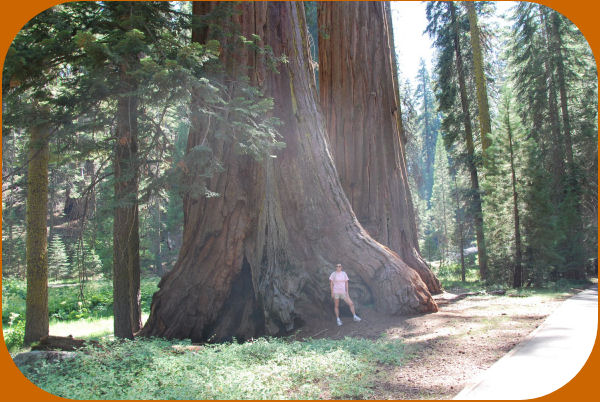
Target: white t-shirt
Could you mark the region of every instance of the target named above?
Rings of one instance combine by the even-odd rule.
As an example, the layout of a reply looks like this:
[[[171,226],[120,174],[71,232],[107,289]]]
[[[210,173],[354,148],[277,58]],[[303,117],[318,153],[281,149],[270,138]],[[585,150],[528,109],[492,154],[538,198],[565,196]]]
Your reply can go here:
[[[333,292],[336,293],[340,293],[345,294],[346,292],[346,282],[350,280],[349,279],[346,273],[343,271],[339,272],[335,271],[330,275],[329,280],[334,282],[333,283]]]

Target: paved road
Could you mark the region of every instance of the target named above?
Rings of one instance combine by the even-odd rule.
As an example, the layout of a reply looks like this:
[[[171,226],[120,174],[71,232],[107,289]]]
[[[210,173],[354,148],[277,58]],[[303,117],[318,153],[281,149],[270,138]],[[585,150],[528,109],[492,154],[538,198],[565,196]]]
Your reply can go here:
[[[598,294],[597,285],[568,299],[520,344],[494,364],[472,383],[464,388],[454,399],[472,400],[499,399],[529,399],[543,396],[560,388],[571,380],[585,364],[594,346],[598,325]]]

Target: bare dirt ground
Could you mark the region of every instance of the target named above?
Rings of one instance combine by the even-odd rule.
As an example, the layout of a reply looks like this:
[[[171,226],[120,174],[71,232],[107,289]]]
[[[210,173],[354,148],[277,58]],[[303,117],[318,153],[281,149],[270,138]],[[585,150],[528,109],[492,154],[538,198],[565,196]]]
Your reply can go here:
[[[402,366],[381,366],[375,385],[373,399],[451,399],[470,382],[519,343],[545,320],[570,294],[557,296],[539,295],[524,297],[501,296],[482,294],[462,298],[456,296],[464,292],[460,289],[449,289],[449,291],[435,297],[439,308],[437,313],[418,316],[393,316],[383,315],[367,309],[356,309],[363,321],[357,323],[353,322],[351,316],[341,316],[344,326],[338,327],[333,320],[309,322],[297,335],[297,339],[305,337],[339,339],[347,337],[402,339],[405,346],[406,360]]]

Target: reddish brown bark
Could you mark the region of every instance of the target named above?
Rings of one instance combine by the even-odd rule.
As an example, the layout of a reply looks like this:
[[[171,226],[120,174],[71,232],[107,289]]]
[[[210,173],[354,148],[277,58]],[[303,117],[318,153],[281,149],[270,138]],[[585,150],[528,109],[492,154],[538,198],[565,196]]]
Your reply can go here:
[[[261,164],[235,152],[233,144],[212,140],[211,147],[223,160],[225,170],[211,179],[207,186],[221,197],[194,199],[189,196],[184,199],[184,238],[178,261],[173,269],[163,278],[153,299],[150,317],[141,334],[200,340],[245,339],[262,334],[280,334],[315,316],[332,314],[328,277],[336,262],[341,262],[350,276],[352,297],[359,306],[372,302],[379,310],[391,313],[411,313],[436,311],[437,307],[419,276],[384,246],[374,241],[359,224],[341,187],[329,152],[323,121],[315,101],[316,88],[309,61],[303,5],[295,2],[256,2],[240,4],[239,22],[244,35],[256,33],[279,55],[286,54],[290,62],[280,65],[278,74],[261,67],[259,57],[249,53],[242,57],[253,67],[250,71],[254,82],[263,84],[264,90],[276,100],[274,113],[282,122],[280,130],[287,147],[275,158]],[[188,149],[201,141],[203,129],[196,126],[190,132]]]
[[[400,107],[394,69],[391,27],[384,2],[319,2],[318,7],[319,26],[322,33],[319,38],[319,83],[321,104],[325,118],[333,156],[342,186],[359,221],[374,239],[391,248],[412,268],[417,271],[431,293],[440,293],[441,287],[440,282],[430,270],[419,252],[416,225],[407,176]]]

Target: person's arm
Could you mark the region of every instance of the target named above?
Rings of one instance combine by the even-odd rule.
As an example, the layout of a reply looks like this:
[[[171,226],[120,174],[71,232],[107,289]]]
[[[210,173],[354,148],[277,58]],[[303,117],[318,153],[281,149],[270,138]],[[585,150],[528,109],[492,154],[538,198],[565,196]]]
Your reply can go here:
[[[345,283],[346,292],[346,296],[349,296],[349,280],[346,280]]]
[[[334,295],[333,290],[333,280],[330,279],[330,283],[331,297],[333,298]]]

